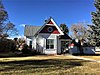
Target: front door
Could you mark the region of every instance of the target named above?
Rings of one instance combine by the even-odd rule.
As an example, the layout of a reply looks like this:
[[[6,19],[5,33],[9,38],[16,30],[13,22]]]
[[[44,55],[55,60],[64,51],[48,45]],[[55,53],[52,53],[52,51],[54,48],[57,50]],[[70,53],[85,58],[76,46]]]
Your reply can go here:
[[[68,48],[68,41],[61,41],[61,53],[64,53]]]

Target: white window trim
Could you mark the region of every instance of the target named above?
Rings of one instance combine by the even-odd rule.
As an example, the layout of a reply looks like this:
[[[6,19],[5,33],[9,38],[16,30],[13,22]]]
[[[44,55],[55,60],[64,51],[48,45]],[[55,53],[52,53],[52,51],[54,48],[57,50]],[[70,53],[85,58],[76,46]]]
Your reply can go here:
[[[56,40],[52,39],[46,39],[46,48],[47,50],[51,50],[52,48],[52,50],[56,48],[55,47],[51,48],[47,48],[47,40],[53,40],[53,46],[55,46],[54,41]]]

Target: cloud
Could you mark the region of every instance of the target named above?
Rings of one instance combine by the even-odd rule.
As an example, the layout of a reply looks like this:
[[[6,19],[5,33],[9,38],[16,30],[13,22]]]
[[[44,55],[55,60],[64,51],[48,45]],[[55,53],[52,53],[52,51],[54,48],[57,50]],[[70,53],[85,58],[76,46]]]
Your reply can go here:
[[[18,26],[22,27],[25,27],[26,24],[21,24]]]

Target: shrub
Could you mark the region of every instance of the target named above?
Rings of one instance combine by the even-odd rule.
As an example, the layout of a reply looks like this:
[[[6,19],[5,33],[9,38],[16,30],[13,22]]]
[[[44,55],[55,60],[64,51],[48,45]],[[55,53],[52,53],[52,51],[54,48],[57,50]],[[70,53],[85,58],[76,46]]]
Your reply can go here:
[[[12,40],[6,39],[0,39],[0,52],[10,52],[12,50],[13,42]]]
[[[25,54],[29,54],[30,53],[30,49],[28,49],[28,45],[26,44],[23,45],[22,53]]]

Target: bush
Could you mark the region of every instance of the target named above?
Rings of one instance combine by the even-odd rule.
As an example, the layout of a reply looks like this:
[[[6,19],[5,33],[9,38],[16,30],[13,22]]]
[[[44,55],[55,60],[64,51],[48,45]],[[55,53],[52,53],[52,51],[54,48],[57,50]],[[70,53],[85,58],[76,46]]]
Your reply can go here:
[[[12,40],[6,39],[0,39],[0,52],[10,52],[12,50],[13,42]]]
[[[26,44],[23,45],[22,53],[25,54],[29,54],[31,52],[29,48],[28,50],[28,45]]]

